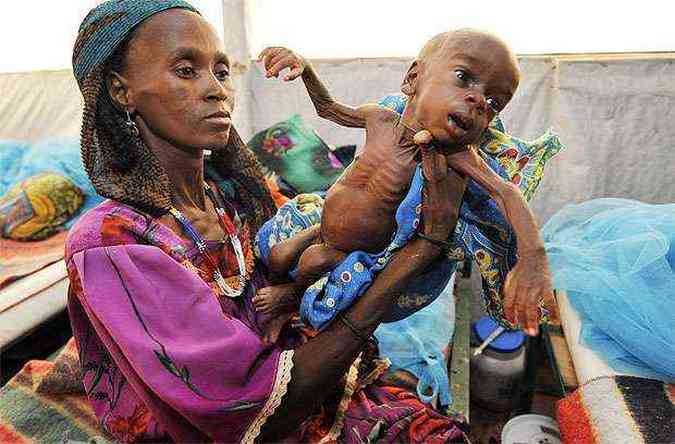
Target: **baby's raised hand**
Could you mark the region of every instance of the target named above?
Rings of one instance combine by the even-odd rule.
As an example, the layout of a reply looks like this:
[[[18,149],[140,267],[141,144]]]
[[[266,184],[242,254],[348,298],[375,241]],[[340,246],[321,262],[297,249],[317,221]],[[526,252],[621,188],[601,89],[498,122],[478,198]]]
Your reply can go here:
[[[528,335],[533,336],[538,335],[538,328],[543,309],[552,312],[555,308],[554,303],[551,274],[548,265],[548,261],[544,252],[520,254],[516,266],[508,273],[504,287],[504,314],[507,320],[513,324],[521,327]]]
[[[302,75],[306,65],[306,61],[301,56],[286,48],[282,47],[268,47],[263,50],[258,57],[258,61],[263,63],[266,73],[266,77],[278,77],[281,71],[287,68],[291,70],[283,77],[284,81],[291,81]]]

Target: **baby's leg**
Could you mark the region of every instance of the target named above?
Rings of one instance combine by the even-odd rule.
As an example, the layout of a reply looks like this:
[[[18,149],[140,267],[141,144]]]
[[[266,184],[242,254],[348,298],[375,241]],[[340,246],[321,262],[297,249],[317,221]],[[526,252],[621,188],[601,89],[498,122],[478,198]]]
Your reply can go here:
[[[332,269],[344,259],[346,254],[325,244],[313,244],[303,252],[298,261],[298,275],[294,282],[267,287],[258,291],[252,301],[256,310],[266,315],[268,320],[262,327],[264,331],[264,339],[268,342],[272,343],[276,341],[281,331],[293,312],[298,309],[301,297],[305,289],[324,274]]]
[[[298,274],[295,280],[297,285],[304,289],[316,281],[343,261],[347,254],[324,243],[313,245],[306,249],[300,257],[298,264]]]
[[[300,296],[305,289],[324,274],[329,271],[345,258],[346,254],[323,243],[309,246],[301,255],[298,261],[298,274],[294,282],[271,286],[260,289],[252,300],[256,311],[275,316],[298,307]]]
[[[269,269],[271,276],[275,279],[285,279],[292,268],[299,259],[300,255],[310,246],[320,241],[320,225],[315,225],[300,232],[291,238],[272,247],[269,259]]]

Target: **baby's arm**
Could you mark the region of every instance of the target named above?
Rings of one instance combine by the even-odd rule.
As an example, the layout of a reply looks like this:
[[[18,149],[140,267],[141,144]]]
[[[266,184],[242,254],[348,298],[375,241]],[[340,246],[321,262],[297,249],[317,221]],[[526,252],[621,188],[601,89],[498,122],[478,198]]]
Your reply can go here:
[[[493,171],[473,149],[467,150],[448,156],[448,165],[457,171],[475,180],[495,199],[514,231],[517,239],[518,263],[508,275],[504,286],[505,306],[505,316],[511,322],[524,328],[528,334],[536,334],[538,325],[538,305],[542,300],[551,310],[552,298],[552,281],[544,248],[534,216],[518,188],[514,185],[505,181]]]
[[[365,128],[368,116],[381,109],[377,104],[367,104],[355,107],[340,103],[333,99],[329,92],[310,63],[300,56],[285,48],[279,47],[265,48],[258,58],[263,61],[267,77],[277,77],[283,69],[289,68],[290,70],[284,77],[284,81],[291,81],[301,76],[311,99],[319,116],[343,126],[358,128]]]
[[[511,183],[505,181],[491,169],[473,149],[468,149],[448,156],[448,162],[449,166],[462,174],[471,178],[480,184],[495,200],[508,221],[512,226],[517,238],[517,245],[519,254],[527,252],[544,251],[543,242],[538,234],[538,229],[534,217],[518,187]]]

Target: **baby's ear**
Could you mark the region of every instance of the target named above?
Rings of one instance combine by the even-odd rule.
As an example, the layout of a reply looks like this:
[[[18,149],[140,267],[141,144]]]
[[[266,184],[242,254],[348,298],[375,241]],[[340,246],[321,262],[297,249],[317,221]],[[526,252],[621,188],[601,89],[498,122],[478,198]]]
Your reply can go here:
[[[419,77],[419,70],[420,66],[417,60],[415,60],[410,67],[407,72],[403,80],[401,87],[401,92],[409,97],[415,95],[418,81]]]

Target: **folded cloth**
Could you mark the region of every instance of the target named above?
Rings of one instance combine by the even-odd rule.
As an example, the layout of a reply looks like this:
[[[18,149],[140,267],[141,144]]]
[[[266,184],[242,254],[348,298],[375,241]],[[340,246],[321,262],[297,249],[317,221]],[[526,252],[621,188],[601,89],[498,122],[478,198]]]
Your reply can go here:
[[[294,190],[300,193],[312,192],[327,189],[337,179],[344,169],[343,165],[329,147],[316,132],[307,126],[300,115],[294,115],[289,118],[257,133],[247,144],[267,170],[274,173]]]

